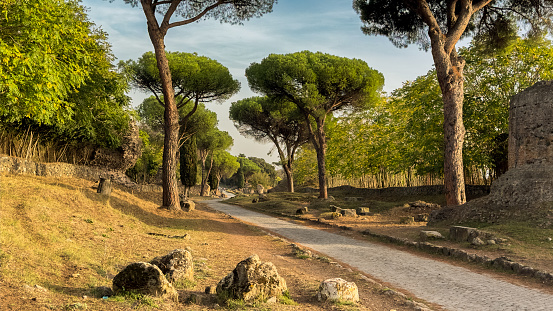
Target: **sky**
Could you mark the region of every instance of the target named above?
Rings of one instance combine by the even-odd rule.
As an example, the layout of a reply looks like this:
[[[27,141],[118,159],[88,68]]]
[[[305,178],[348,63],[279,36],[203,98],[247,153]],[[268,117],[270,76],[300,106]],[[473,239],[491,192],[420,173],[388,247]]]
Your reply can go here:
[[[246,155],[263,158],[270,162],[278,161],[276,150],[267,155],[273,148],[272,144],[263,144],[241,136],[229,118],[228,113],[231,103],[244,98],[262,95],[253,93],[249,88],[245,75],[245,69],[254,62],[258,63],[270,54],[284,54],[307,50],[363,60],[372,68],[381,72],[385,78],[384,91],[388,93],[432,69],[433,62],[430,52],[420,51],[417,45],[402,49],[394,47],[386,37],[364,35],[361,30],[362,23],[352,7],[352,0],[279,0],[271,13],[246,21],[241,25],[224,24],[214,20],[206,20],[170,29],[166,36],[166,51],[196,53],[215,60],[227,67],[234,78],[241,82],[241,91],[223,103],[207,103],[205,107],[217,113],[219,121],[219,129],[229,132],[235,141],[230,153],[236,156],[241,153]],[[141,7],[133,7],[122,0],[83,0],[82,3],[88,10],[89,19],[106,32],[117,62],[121,60],[137,59],[146,52],[154,50],[148,36],[146,20]],[[129,95],[132,99],[132,106],[137,107],[149,94],[133,90]]]

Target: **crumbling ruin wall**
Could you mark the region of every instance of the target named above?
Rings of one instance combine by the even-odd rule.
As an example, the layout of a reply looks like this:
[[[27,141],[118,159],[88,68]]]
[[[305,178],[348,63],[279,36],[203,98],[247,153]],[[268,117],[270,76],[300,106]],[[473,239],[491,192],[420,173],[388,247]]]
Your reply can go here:
[[[526,164],[539,164],[541,163],[553,165],[553,81],[543,81],[537,83],[531,87],[512,97],[509,112],[509,170]]]

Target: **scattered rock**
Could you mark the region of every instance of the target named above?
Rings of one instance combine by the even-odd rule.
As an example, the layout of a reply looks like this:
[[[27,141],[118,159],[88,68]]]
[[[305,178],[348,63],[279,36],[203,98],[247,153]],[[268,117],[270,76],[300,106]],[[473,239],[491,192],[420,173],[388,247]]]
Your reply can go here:
[[[297,215],[303,215],[308,213],[308,207],[304,206],[304,207],[297,209],[296,212]]]
[[[401,219],[400,220],[399,223],[402,224],[412,224],[416,221],[414,221],[414,217],[412,216],[403,216],[399,218]]]
[[[161,257],[157,257],[152,260],[150,264],[156,265],[162,272],[166,277],[169,282],[173,283],[179,280],[193,280],[194,276],[194,268],[192,256],[191,252],[187,250],[181,249],[176,249],[171,252],[165,256]]]
[[[357,214],[355,209],[343,209],[339,212],[343,215],[341,216],[350,217],[357,217]]]
[[[416,222],[428,222],[429,216],[429,214],[425,213],[421,214],[418,214],[414,216],[415,223]]]
[[[158,267],[149,263],[143,262],[137,262],[129,265],[116,275],[113,280],[113,289],[114,293],[131,290],[141,294],[156,296],[163,296],[178,297],[177,292]]]
[[[216,291],[219,294],[226,293],[228,297],[236,299],[242,299],[247,302],[270,297],[280,297],[287,288],[284,278],[280,277],[275,266],[269,262],[262,263],[257,255],[253,255],[237,264],[236,268],[218,283]]]
[[[474,238],[470,241],[471,245],[479,246],[487,244],[481,239],[482,238],[476,237]]]
[[[320,301],[343,301],[358,302],[359,300],[358,288],[354,282],[348,282],[340,278],[336,278],[323,281],[320,286],[317,293],[317,299]]]
[[[368,207],[358,207],[356,211],[358,215],[367,216],[365,215],[370,215],[370,208]]]
[[[434,240],[440,239],[444,239],[444,237],[440,232],[436,231],[424,231],[424,230],[420,232],[420,237],[421,241]]]

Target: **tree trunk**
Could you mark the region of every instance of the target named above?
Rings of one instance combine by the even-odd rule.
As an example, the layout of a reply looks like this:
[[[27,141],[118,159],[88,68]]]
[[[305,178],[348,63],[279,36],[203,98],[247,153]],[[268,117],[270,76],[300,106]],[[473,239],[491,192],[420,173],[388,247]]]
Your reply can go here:
[[[328,198],[327,188],[326,167],[326,140],[326,136],[324,132],[324,121],[319,119],[317,122],[317,127],[315,137],[311,138],[317,142],[314,144],[317,156],[318,173],[319,185],[319,198],[324,199]]]
[[[287,184],[288,192],[292,193],[294,192],[294,188],[293,175],[291,165],[289,162],[288,164],[284,164],[283,167],[284,170],[287,178]]]
[[[453,50],[449,55],[445,52],[444,45],[444,37],[429,30],[432,46],[432,52],[436,69],[438,81],[441,88],[444,106],[444,184],[446,195],[446,202],[448,206],[463,205],[466,201],[462,153],[465,131],[463,123],[462,112],[464,95],[463,72],[465,61]]]
[[[163,192],[163,206],[172,210],[176,210],[180,209],[177,180],[176,179],[177,161],[179,122],[179,117],[174,96],[174,90],[172,86],[171,74],[167,57],[166,58],[164,39],[165,34],[161,31],[151,7],[142,0],[143,9],[147,18],[148,32],[155,51],[156,59],[162,85],[162,92],[164,96],[164,103],[165,107],[164,116],[164,139],[163,162],[162,180]]]

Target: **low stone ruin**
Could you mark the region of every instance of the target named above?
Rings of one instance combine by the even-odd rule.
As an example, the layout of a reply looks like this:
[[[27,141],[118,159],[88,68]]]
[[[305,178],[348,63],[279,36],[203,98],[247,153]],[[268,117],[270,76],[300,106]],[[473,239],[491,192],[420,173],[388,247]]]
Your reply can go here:
[[[361,299],[359,299],[358,288],[354,282],[347,282],[345,279],[338,278],[324,280],[319,287],[317,294],[317,299],[322,302],[327,301],[357,302]]]
[[[256,254],[238,263],[235,269],[219,282],[216,289],[217,294],[234,299],[242,299],[247,302],[267,299],[273,297],[280,297],[287,289],[285,280],[279,275],[275,266],[269,262],[262,262]]]

